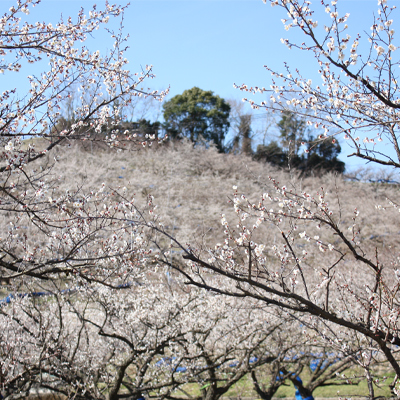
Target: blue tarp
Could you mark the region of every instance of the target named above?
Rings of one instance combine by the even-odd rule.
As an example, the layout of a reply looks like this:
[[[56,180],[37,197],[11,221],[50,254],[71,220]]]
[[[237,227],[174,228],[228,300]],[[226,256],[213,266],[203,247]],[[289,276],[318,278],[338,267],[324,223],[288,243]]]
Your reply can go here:
[[[295,399],[298,400],[314,400],[313,396],[309,396],[305,398],[303,398],[298,389],[298,388],[294,382],[294,384],[295,388],[297,389],[295,393]],[[295,379],[301,384],[302,384],[302,381],[300,377],[298,375]]]

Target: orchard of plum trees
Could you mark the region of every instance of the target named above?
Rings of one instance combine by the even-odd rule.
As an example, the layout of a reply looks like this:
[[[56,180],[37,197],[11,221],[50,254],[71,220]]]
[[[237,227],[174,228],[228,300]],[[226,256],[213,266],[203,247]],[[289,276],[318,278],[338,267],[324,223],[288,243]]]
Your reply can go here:
[[[391,394],[400,396],[399,269],[397,212],[398,186],[354,184],[330,173],[322,179],[294,175],[245,157],[247,168],[235,154],[220,154],[207,143],[171,145],[158,134],[159,125],[141,120],[135,130],[125,126],[123,110],[142,96],[162,101],[167,93],[142,89],[153,74],[151,65],[138,75],[126,70],[123,36],[109,32],[113,50],[103,56],[85,46],[85,39],[110,19],[122,17],[124,7],[108,5],[53,24],[25,22],[24,17],[40,0],[17,1],[1,19],[1,72],[24,71],[25,63],[44,65],[40,76],[28,75],[30,89],[24,94],[5,89],[0,96],[0,210],[1,214],[0,275],[4,296],[0,304],[0,395],[6,399],[26,398],[35,390],[47,390],[70,399],[100,399],[147,398],[217,400],[246,377],[259,397],[268,400],[285,384],[294,384],[304,399],[321,386],[365,381],[370,399],[376,398],[377,388],[384,383],[375,376],[379,365],[392,377]],[[280,113],[281,147],[289,160],[300,156],[299,150],[337,161],[339,134],[354,144],[354,156],[383,166],[400,167],[399,128],[398,63],[392,17],[394,8],[379,0],[378,15],[367,38],[371,50],[363,57],[358,53],[359,39],[345,34],[347,16],[337,9],[337,1],[315,5],[323,8],[326,21],[317,21],[310,1],[270,0],[271,5],[286,9],[285,27],[303,32],[305,43],[282,42],[314,55],[325,85],[315,86],[297,72],[285,75],[271,70],[274,81],[271,90],[243,85],[237,88],[250,97],[258,91],[269,97],[259,103],[245,98],[253,108]],[[215,130],[205,131],[221,152],[230,106],[212,94],[193,87],[204,103],[197,119],[212,118]],[[192,125],[182,103],[165,103],[165,112],[175,112],[176,119],[169,121],[174,136],[197,140],[200,134]],[[312,126],[323,131],[308,146],[297,135]],[[62,120],[62,107],[77,93],[72,118]],[[249,140],[249,118],[241,119],[241,130]],[[219,102],[222,113],[207,110],[214,100]],[[394,150],[383,153],[376,143],[384,142]],[[94,151],[80,144],[102,142]],[[120,149],[137,150],[124,159]]]

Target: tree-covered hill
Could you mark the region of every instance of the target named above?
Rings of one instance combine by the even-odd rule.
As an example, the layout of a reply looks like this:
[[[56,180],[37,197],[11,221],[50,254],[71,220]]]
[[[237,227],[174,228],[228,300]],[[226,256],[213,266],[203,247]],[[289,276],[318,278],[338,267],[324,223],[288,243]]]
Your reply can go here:
[[[290,174],[263,162],[258,162],[245,155],[221,154],[214,147],[194,146],[189,142],[178,143],[172,142],[148,148],[139,148],[121,151],[97,149],[91,152],[89,148],[75,147],[66,153],[61,150],[57,154],[57,163],[51,153],[47,159],[55,164],[48,179],[59,177],[59,181],[55,184],[56,192],[82,188],[98,188],[104,184],[107,191],[126,189],[126,195],[130,200],[133,196],[139,208],[145,205],[149,195],[153,196],[157,208],[156,212],[169,230],[181,240],[187,241],[195,239],[217,242],[223,237],[220,220],[223,213],[229,218],[234,218],[235,213],[231,200],[234,192],[233,187],[237,186],[238,193],[255,200],[264,192],[272,193],[273,188],[272,179],[287,187],[316,192],[322,188],[328,193],[331,207],[341,211],[341,224],[352,226],[355,209],[360,213],[356,223],[360,226],[360,239],[374,246],[384,246],[388,248],[400,239],[398,227],[388,211],[377,212],[377,206],[387,208],[388,204],[387,199],[396,198],[399,189],[398,185],[362,182],[353,182],[340,175],[328,174],[321,177],[310,177],[302,178],[299,172],[295,170]],[[280,233],[275,227],[262,233],[273,242]]]

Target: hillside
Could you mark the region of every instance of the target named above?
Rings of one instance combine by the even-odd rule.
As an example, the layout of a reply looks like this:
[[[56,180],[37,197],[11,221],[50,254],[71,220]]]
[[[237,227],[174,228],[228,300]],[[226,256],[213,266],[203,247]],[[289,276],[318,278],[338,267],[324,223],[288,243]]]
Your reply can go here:
[[[220,214],[225,214],[229,220],[234,218],[234,211],[230,201],[234,191],[231,187],[238,186],[238,192],[255,201],[265,192],[273,193],[273,185],[268,177],[271,177],[289,188],[316,193],[323,186],[331,207],[340,212],[341,224],[351,224],[355,209],[359,210],[358,224],[360,228],[360,240],[371,245],[389,247],[398,243],[400,234],[395,217],[396,213],[390,207],[387,199],[393,200],[397,197],[399,189],[398,185],[346,181],[343,177],[330,174],[320,177],[297,178],[295,170],[291,174],[280,171],[263,162],[256,162],[245,156],[218,153],[214,148],[194,147],[189,143],[173,144],[131,151],[84,151],[76,147],[67,152],[60,148],[58,154],[49,154],[47,161],[51,162],[56,155],[58,160],[52,170],[52,177],[59,177],[58,190],[62,191],[83,188],[90,190],[98,188],[104,183],[109,190],[126,187],[127,198],[134,197],[139,209],[145,204],[148,195],[154,196],[154,203],[158,206],[157,213],[162,219],[164,224],[181,240],[191,240],[202,237],[207,240],[217,241],[221,236]],[[270,241],[279,232],[272,231],[267,233]],[[376,210],[378,205],[388,209],[380,211]]]

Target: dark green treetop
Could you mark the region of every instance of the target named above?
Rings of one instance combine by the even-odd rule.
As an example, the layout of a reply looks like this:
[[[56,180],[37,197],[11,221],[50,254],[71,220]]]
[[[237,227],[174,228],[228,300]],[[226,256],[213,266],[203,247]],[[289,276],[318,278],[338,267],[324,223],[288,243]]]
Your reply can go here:
[[[181,95],[177,95],[163,105],[164,126],[166,133],[173,138],[181,138],[186,137],[196,144],[201,135],[206,140],[215,143],[219,151],[224,151],[224,142],[225,136],[229,127],[229,121],[230,105],[223,99],[211,91],[204,91],[197,87],[185,91]]]
[[[256,160],[264,160],[274,165],[284,168],[294,168],[300,171],[304,175],[320,175],[330,171],[332,172],[343,173],[345,169],[345,164],[337,158],[342,149],[339,144],[333,137],[321,138],[316,139],[307,128],[306,120],[300,117],[288,110],[283,112],[280,120],[277,124],[280,134],[280,143],[273,141],[266,145],[258,145],[257,150],[254,156]]]

